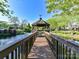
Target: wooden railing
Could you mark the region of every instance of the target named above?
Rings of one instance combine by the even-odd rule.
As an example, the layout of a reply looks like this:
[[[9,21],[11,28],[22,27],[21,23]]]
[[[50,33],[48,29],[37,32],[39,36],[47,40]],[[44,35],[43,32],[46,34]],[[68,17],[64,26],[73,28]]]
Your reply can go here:
[[[36,34],[36,32],[34,33],[30,33],[29,35],[25,34],[26,35],[20,35],[18,38],[18,36],[13,38],[12,37],[13,41],[9,40],[12,42],[9,42],[0,47],[0,59],[27,59],[27,57],[30,51],[35,40],[37,32]]]
[[[56,58],[57,59],[79,59],[79,44],[78,44],[74,41],[73,40],[71,41],[72,40],[63,39],[58,36],[52,34],[46,33],[45,32],[46,36],[46,37],[50,46],[52,51],[54,54]]]

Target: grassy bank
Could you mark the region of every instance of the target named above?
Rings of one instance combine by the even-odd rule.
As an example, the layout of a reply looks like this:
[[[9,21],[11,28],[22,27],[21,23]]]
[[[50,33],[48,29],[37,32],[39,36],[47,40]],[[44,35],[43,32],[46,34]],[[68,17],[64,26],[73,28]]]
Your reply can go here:
[[[67,39],[75,40],[79,41],[79,32],[77,31],[52,31],[52,33],[61,37]]]

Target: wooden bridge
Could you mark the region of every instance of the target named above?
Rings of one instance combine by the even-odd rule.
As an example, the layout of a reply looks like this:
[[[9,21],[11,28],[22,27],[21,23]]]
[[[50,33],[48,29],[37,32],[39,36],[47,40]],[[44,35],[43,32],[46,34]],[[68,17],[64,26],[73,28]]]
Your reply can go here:
[[[32,49],[29,55],[28,54],[28,59],[56,59],[53,54],[54,53],[50,53],[52,52],[45,37],[37,37]]]
[[[77,44],[75,44],[75,42],[65,40],[57,36],[50,33],[44,32],[45,36],[46,37],[37,37],[38,32],[33,32],[35,33],[31,33],[27,35],[27,34],[22,35],[11,38],[9,41],[1,46],[0,47],[0,59],[79,59],[79,55],[78,57],[79,53],[79,45]]]

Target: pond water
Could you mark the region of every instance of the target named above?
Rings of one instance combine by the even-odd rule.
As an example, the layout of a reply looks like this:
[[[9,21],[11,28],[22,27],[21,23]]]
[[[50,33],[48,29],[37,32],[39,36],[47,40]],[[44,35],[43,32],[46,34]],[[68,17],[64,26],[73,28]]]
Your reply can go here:
[[[11,44],[18,41],[22,40],[31,34],[32,33],[25,33],[27,34],[17,35],[17,36],[5,39],[0,39],[0,47],[4,46],[5,45]]]

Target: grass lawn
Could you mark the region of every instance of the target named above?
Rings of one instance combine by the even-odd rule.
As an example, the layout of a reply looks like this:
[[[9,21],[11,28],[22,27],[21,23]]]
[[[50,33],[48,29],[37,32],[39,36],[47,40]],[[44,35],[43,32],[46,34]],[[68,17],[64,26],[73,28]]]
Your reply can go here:
[[[79,32],[77,31],[53,31],[52,33],[61,37],[67,39],[69,39],[74,40],[72,39],[79,41]]]

